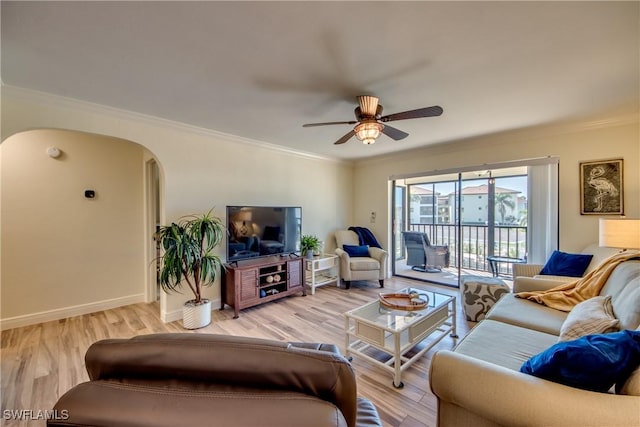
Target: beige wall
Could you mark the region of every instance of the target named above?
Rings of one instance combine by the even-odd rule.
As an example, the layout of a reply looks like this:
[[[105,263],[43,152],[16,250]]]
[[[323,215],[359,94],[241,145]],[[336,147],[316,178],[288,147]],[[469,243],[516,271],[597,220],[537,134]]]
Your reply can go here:
[[[37,314],[41,315],[65,308],[79,309],[89,305],[117,300],[122,304],[143,300],[144,286],[143,193],[142,188],[142,147],[119,139],[59,130],[33,130],[16,134],[2,143],[2,277],[1,302],[3,319],[17,320],[23,316]],[[46,149],[53,146],[57,147],[64,153],[56,159],[47,156]],[[95,199],[84,198],[84,192],[87,188],[96,191]]]
[[[102,294],[87,296],[86,291],[87,280],[80,275],[72,275],[75,266],[63,270],[65,281],[61,288],[50,289],[45,285],[48,275],[37,263],[11,259],[4,241],[9,222],[17,221],[21,229],[26,229],[31,215],[7,217],[7,190],[16,194],[16,203],[34,203],[38,200],[27,193],[19,180],[7,180],[4,166],[14,162],[7,143],[13,140],[9,137],[31,129],[44,128],[70,129],[132,141],[148,149],[158,161],[162,172],[163,213],[167,223],[185,214],[203,212],[213,207],[218,215],[224,216],[226,205],[248,204],[261,205],[298,205],[303,207],[303,233],[317,235],[326,242],[328,252],[335,247],[332,236],[333,230],[356,224],[369,226],[388,248],[389,197],[388,180],[390,175],[446,169],[552,155],[560,156],[560,245],[563,250],[576,250],[597,239],[597,217],[579,216],[578,162],[586,160],[624,157],[625,163],[625,200],[627,216],[640,217],[640,163],[638,122],[569,128],[565,127],[530,130],[458,142],[381,158],[349,163],[288,151],[251,141],[140,115],[4,86],[2,90],[2,189],[1,225],[3,234],[2,251],[2,319],[22,314],[27,316],[39,310],[61,310],[85,302],[78,297],[93,298],[93,303],[111,296]],[[161,294],[162,315],[166,320],[179,319],[181,304],[190,296]],[[40,282],[7,292],[5,277],[15,281],[18,269],[27,267],[34,269]],[[64,259],[69,239],[60,239],[50,262],[56,265],[63,261],[72,266],[87,255],[78,253]],[[144,277],[140,276],[121,295],[144,294]],[[206,296],[218,300],[220,293],[219,282],[206,291]],[[89,155],[88,167],[97,168],[101,160]],[[144,160],[150,157],[142,150],[139,173],[142,177]],[[43,156],[44,167],[54,167],[57,163]],[[368,217],[373,210],[377,213],[376,223],[370,223]],[[35,154],[44,155],[44,146]],[[57,214],[59,219],[65,217],[64,212]],[[138,200],[143,203],[142,189]],[[139,248],[140,257],[144,252],[144,247]]]
[[[559,225],[560,250],[578,251],[590,243],[598,241],[598,216],[580,216],[579,175],[579,162],[592,160],[624,158],[624,191],[626,216],[640,218],[640,137],[638,117],[625,118],[606,123],[558,126],[527,130],[461,141],[374,159],[360,161],[356,164],[354,174],[354,221],[369,225],[379,236],[388,236],[389,206],[390,195],[387,185],[389,177],[393,175],[459,168],[511,161],[556,155],[560,157],[559,172],[559,208],[560,212]],[[370,211],[377,211],[376,224],[369,224]]]
[[[280,205],[303,206],[303,234],[317,234],[331,248],[333,231],[351,224],[352,214],[352,165],[331,159],[291,152],[238,138],[149,117],[4,86],[2,102],[2,139],[32,128],[56,128],[77,130],[126,139],[146,147],[157,159],[163,175],[163,200],[166,223],[186,214],[206,212],[214,206],[216,215],[224,217],[226,205],[252,204],[257,205]],[[164,319],[178,318],[182,303],[189,298],[188,294],[160,295]],[[220,299],[219,281],[205,292],[206,296],[215,300]],[[60,293],[62,298],[84,285],[78,278],[70,288],[69,293]],[[224,257],[225,248],[221,247],[219,254]]]

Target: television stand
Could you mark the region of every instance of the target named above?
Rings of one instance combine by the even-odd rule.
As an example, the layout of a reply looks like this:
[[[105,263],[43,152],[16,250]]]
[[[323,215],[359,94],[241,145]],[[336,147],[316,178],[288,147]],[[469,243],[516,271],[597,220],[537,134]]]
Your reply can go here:
[[[225,309],[225,303],[234,309],[234,319],[238,318],[240,310],[275,300],[300,292],[306,297],[306,291],[303,285],[302,257],[283,257],[278,255],[265,257],[243,259],[241,263],[235,262],[226,265],[222,272],[221,310]]]

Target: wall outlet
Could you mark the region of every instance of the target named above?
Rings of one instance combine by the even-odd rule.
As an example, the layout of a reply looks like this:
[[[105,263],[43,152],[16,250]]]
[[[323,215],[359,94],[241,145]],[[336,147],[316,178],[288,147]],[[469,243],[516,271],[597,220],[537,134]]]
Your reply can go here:
[[[370,223],[375,223],[376,217],[376,212],[374,211],[373,210],[370,214]]]

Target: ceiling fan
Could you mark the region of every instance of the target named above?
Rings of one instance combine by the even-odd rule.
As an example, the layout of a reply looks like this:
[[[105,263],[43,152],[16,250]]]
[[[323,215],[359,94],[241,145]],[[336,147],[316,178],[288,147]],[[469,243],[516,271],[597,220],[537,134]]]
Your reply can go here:
[[[383,108],[376,96],[357,96],[359,106],[354,109],[356,121],[342,121],[304,124],[303,127],[313,127],[318,126],[343,124],[356,125],[353,129],[335,142],[336,145],[345,143],[354,135],[365,144],[373,144],[381,132],[395,140],[400,140],[406,138],[409,134],[393,127],[382,124],[392,121],[428,117],[439,116],[443,113],[443,109],[439,106],[433,106],[381,116]]]

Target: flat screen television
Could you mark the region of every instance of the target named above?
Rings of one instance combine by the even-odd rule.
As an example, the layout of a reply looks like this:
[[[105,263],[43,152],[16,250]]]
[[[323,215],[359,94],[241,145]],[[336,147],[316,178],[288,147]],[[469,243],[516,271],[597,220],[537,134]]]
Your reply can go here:
[[[232,262],[244,259],[281,254],[300,253],[302,211],[301,207],[263,206],[227,206],[228,235],[227,244],[227,262]]]

